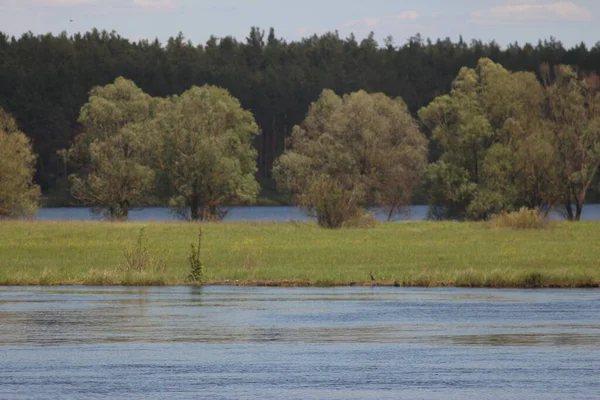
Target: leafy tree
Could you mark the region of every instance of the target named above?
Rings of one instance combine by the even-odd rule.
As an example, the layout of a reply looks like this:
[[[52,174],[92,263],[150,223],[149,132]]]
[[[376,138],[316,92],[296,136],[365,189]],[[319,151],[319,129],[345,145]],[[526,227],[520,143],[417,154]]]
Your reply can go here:
[[[170,206],[177,210],[186,212],[190,210],[189,216],[193,220],[219,220],[226,214],[222,206],[232,202],[251,203],[255,201],[259,188],[255,178],[257,153],[251,142],[258,133],[258,128],[251,113],[243,109],[237,99],[231,96],[227,90],[211,86],[192,88],[181,95],[172,97],[169,103],[156,117],[153,128],[161,143],[158,158],[159,167],[170,187]]]
[[[13,118],[0,107],[0,218],[10,218],[26,216],[33,216],[37,210],[40,188],[32,183],[36,156],[32,152],[30,140],[19,130]]]
[[[430,215],[434,218],[482,219],[501,211],[510,210],[521,205],[547,208],[556,201],[556,180],[547,178],[554,176],[555,160],[554,150],[544,141],[547,125],[543,120],[544,90],[534,75],[527,73],[512,73],[489,59],[480,59],[476,69],[463,68],[455,80],[450,94],[437,97],[432,103],[418,112],[424,124],[432,130],[434,139],[438,141],[444,152],[437,162],[429,166],[427,174],[430,200]]]
[[[506,198],[512,199],[513,204],[505,207],[514,211],[523,206],[532,209],[542,210],[546,214],[560,202],[564,192],[562,188],[563,183],[558,166],[558,153],[553,143],[548,122],[542,119],[537,127],[532,127],[527,132],[522,126],[511,121],[506,122],[505,128],[511,139],[507,143],[494,145],[487,154],[485,166],[487,173],[486,179],[493,191],[504,193]]]
[[[79,121],[83,128],[83,132],[77,139],[66,155],[81,167],[80,173],[70,175],[73,195],[78,199],[100,211],[112,219],[127,219],[130,208],[147,200],[155,177],[154,171],[149,164],[152,151],[152,141],[149,135],[148,121],[152,118],[160,104],[159,100],[151,98],[129,80],[119,78],[112,84],[94,88],[91,92],[89,100],[82,108]]]
[[[275,177],[282,188],[296,194],[297,203],[316,216],[321,227],[338,228],[369,206],[383,206],[388,208],[390,216],[400,207],[407,203],[426,165],[426,140],[401,99],[392,99],[382,94],[372,94],[362,91],[340,97],[331,90],[325,90],[316,102],[311,105],[308,114],[301,125],[294,127],[288,150],[277,160],[274,170]]]
[[[311,103],[317,99],[324,88],[330,88],[342,95],[362,89],[368,92],[381,92],[391,97],[402,96],[412,114],[427,105],[436,97],[450,92],[454,80],[462,67],[474,68],[481,57],[487,57],[511,71],[527,71],[538,73],[541,63],[576,65],[579,72],[600,72],[600,44],[589,47],[578,45],[566,50],[561,42],[553,38],[536,43],[514,44],[501,48],[494,42],[471,41],[443,39],[429,40],[417,34],[402,43],[387,37],[385,46],[378,47],[373,34],[360,41],[351,34],[346,39],[335,33],[325,33],[290,42],[278,39],[273,29],[266,33],[253,26],[246,40],[211,37],[206,43],[192,44],[180,34],[161,43],[157,40],[132,41],[116,33],[97,30],[69,35],[65,33],[37,35],[29,33],[13,38],[0,32],[0,105],[14,116],[22,130],[32,141],[34,153],[38,154],[35,179],[46,195],[53,195],[58,186],[63,186],[67,172],[56,150],[72,146],[81,129],[78,123],[79,112],[88,99],[91,87],[107,85],[120,76],[133,80],[149,95],[164,97],[179,94],[194,85],[217,85],[226,89],[239,100],[243,107],[252,112],[262,133],[254,138],[258,154],[258,178],[269,178],[273,162],[282,152],[294,126],[301,123]],[[430,140],[429,162],[437,162],[443,151],[436,140]]]
[[[596,180],[600,162],[600,79],[594,74],[583,79],[579,78],[576,72],[570,67],[561,65],[556,68],[554,81],[547,86],[547,110],[553,142],[558,154],[559,175],[562,183],[564,211],[569,220],[580,220],[587,192]]]

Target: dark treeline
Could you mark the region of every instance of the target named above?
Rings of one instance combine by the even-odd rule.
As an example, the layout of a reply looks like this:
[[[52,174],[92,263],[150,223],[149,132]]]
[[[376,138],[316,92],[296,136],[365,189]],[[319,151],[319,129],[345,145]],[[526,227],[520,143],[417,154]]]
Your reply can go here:
[[[193,85],[213,84],[226,88],[254,115],[262,133],[257,139],[259,176],[268,178],[274,161],[282,152],[293,126],[302,122],[311,102],[315,101],[325,87],[343,95],[361,89],[371,92],[382,92],[390,96],[402,96],[413,114],[440,94],[447,93],[460,68],[464,66],[474,67],[480,58],[488,57],[512,71],[538,71],[543,63],[572,65],[584,71],[600,71],[600,45],[588,49],[582,44],[568,49],[554,39],[524,45],[512,44],[502,49],[496,42],[436,40],[424,40],[418,34],[402,45],[395,45],[392,38],[387,38],[384,45],[379,45],[372,35],[359,41],[354,37],[342,38],[335,32],[291,42],[277,38],[273,28],[268,33],[253,27],[245,41],[239,41],[231,37],[220,38],[212,37],[203,45],[194,45],[180,34],[163,44],[156,40],[133,42],[114,33],[95,31],[69,36],[65,34],[36,36],[30,33],[14,38],[0,33],[0,105],[15,117],[21,130],[32,139],[35,152],[39,155],[36,181],[47,195],[67,186],[65,162],[57,155],[57,150],[69,147],[81,129],[77,124],[80,109],[87,100],[92,87],[110,83],[120,76],[132,80],[147,93],[153,96],[165,96],[181,93]],[[431,142],[430,162],[437,158],[436,144]]]

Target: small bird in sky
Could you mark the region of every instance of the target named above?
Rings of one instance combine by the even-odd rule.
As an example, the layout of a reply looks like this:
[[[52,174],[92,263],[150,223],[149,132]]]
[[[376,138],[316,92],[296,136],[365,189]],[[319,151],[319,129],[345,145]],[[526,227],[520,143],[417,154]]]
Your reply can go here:
[[[68,21],[71,22],[71,23],[75,21],[71,19],[71,20]]]

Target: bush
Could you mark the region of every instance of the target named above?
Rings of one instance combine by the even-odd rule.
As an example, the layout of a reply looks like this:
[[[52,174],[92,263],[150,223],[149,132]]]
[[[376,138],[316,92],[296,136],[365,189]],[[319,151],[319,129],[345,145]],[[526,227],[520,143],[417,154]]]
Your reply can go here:
[[[527,207],[523,207],[517,211],[508,213],[504,212],[495,215],[491,218],[490,223],[492,227],[497,228],[528,229],[543,229],[548,226],[548,222],[541,214],[539,210],[535,209],[528,209]]]
[[[352,190],[347,190],[336,180],[322,177],[311,184],[308,191],[298,197],[298,204],[309,211],[309,215],[316,217],[320,227],[335,229],[340,228],[353,219],[360,217],[362,213],[359,205],[357,201],[360,196]]]
[[[375,214],[367,211],[362,210],[353,216],[343,223],[343,228],[356,228],[367,229],[375,227],[377,220]]]

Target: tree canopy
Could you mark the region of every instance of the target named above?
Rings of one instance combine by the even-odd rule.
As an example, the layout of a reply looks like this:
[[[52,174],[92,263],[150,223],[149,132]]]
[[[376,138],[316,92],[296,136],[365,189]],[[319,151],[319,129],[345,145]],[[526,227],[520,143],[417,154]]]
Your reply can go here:
[[[242,109],[241,104],[224,89],[209,86],[191,88],[180,96],[174,96],[156,117],[153,125],[154,133],[160,141],[157,157],[159,170],[163,171],[165,180],[168,184],[169,204],[174,208],[186,214],[193,220],[208,220],[221,219],[224,215],[224,210],[220,207],[233,201],[249,204],[255,202],[259,189],[254,175],[256,171],[256,151],[253,145],[254,138],[258,133],[258,128],[251,113]]]
[[[570,67],[562,65],[556,68],[554,77],[547,87],[546,112],[553,143],[557,156],[557,175],[562,194],[561,202],[564,206],[565,215],[571,220],[580,220],[586,197],[588,191],[596,181],[600,164],[600,80],[596,74],[586,75],[583,79]]]
[[[451,109],[455,120],[443,122],[447,129],[458,129],[467,136],[459,138],[436,134],[435,111],[422,120],[429,147],[427,181],[433,192],[417,191],[437,204],[442,192],[449,200],[441,207],[433,207],[433,215],[472,218],[484,218],[497,210],[522,205],[533,207],[559,206],[568,218],[579,219],[584,201],[598,198],[595,140],[597,74],[600,70],[600,45],[566,47],[553,37],[536,43],[512,44],[502,47],[493,41],[431,40],[416,35],[397,45],[388,37],[381,46],[372,34],[360,41],[353,35],[344,38],[332,32],[288,42],[277,37],[273,29],[267,32],[253,26],[245,39],[211,37],[203,44],[193,44],[180,33],[165,42],[127,39],[114,32],[94,30],[80,34],[36,35],[28,33],[16,38],[0,33],[0,105],[12,115],[33,146],[36,157],[34,182],[40,186],[47,199],[60,199],[59,204],[72,205],[70,197],[61,196],[71,174],[82,181],[90,175],[92,153],[98,165],[118,143],[88,149],[78,163],[65,164],[56,150],[78,146],[81,134],[90,138],[90,122],[80,118],[81,108],[90,101],[90,89],[108,86],[121,76],[154,100],[181,96],[188,88],[209,85],[223,88],[238,100],[242,109],[251,112],[261,134],[252,136],[257,153],[257,179],[269,187],[273,163],[282,153],[294,127],[302,123],[311,105],[326,88],[342,96],[362,90],[404,100],[412,116],[431,105],[449,115]],[[150,128],[138,122],[120,130],[120,135],[136,136]],[[449,150],[460,142],[472,145],[470,153]],[[97,174],[113,174],[106,162]],[[230,197],[231,201],[243,203],[246,196]],[[142,203],[155,201],[145,192]],[[490,61],[486,67],[480,63],[481,58]],[[167,179],[162,171],[158,179]],[[174,204],[180,201],[168,196]]]
[[[33,184],[34,169],[36,156],[32,152],[30,140],[19,130],[15,120],[0,107],[0,218],[32,217],[37,210],[40,191],[39,186]]]
[[[251,113],[242,109],[240,103],[224,89],[210,86],[194,87],[180,95],[167,98],[153,97],[145,93],[131,81],[118,77],[115,82],[92,90],[88,102],[82,107],[79,121],[83,130],[65,156],[77,166],[79,172],[70,176],[73,195],[84,203],[94,207],[112,219],[127,219],[130,207],[153,204],[167,198],[170,207],[194,220],[218,220],[224,216],[223,205],[232,201],[254,203],[259,189],[254,176],[256,169],[256,152],[252,141],[258,133],[258,128]]]
[[[371,94],[361,91],[340,97],[330,90],[325,90],[316,102],[311,105],[306,117],[301,125],[294,127],[288,149],[276,162],[274,172],[277,180],[281,187],[297,194],[297,203],[316,215],[320,225],[337,229],[367,206],[386,206],[391,214],[410,201],[412,191],[417,184],[426,165],[427,142],[402,99],[392,99],[381,93]]]
[[[85,203],[93,206],[111,218],[126,219],[131,206],[140,205],[150,197],[155,177],[154,170],[150,167],[151,157],[148,122],[153,116],[159,104],[158,100],[147,95],[132,82],[119,77],[113,84],[94,88],[91,92],[89,101],[82,107],[79,122],[82,126],[82,131],[68,152],[68,158],[79,166],[79,173],[70,176],[74,196]]]
[[[449,93],[453,81],[463,66],[474,68],[481,57],[488,57],[511,71],[527,71],[537,73],[542,63],[577,65],[581,71],[597,71],[600,67],[600,46],[587,47],[583,44],[567,48],[554,38],[533,43],[511,44],[502,48],[495,42],[470,41],[445,39],[431,40],[417,35],[396,44],[389,38],[382,46],[371,36],[359,41],[355,36],[341,37],[334,32],[309,36],[296,41],[286,41],[279,38],[274,30],[266,31],[253,27],[244,40],[227,37],[211,37],[204,43],[191,43],[181,34],[166,41],[130,40],[116,33],[96,30],[77,34],[37,35],[30,33],[14,38],[0,33],[0,105],[13,115],[24,133],[31,139],[38,158],[35,179],[46,195],[52,195],[63,186],[67,172],[56,150],[69,147],[82,129],[78,120],[80,109],[88,100],[91,87],[107,85],[121,76],[132,81],[149,95],[163,97],[180,94],[191,87],[207,84],[223,87],[240,100],[243,108],[252,112],[262,134],[255,137],[260,177],[269,177],[273,160],[281,154],[293,127],[303,120],[310,104],[318,98],[323,89],[329,88],[340,94],[348,94],[362,89],[371,93],[381,92],[391,97],[402,97],[413,114],[439,95]],[[431,141],[430,161],[436,161],[440,154],[436,141]]]
[[[544,87],[532,73],[512,72],[484,57],[475,69],[463,68],[455,79],[450,94],[440,96],[419,111],[420,118],[433,134],[443,151],[439,160],[429,166],[427,176],[432,218],[485,219],[498,212],[514,210],[522,206],[546,210],[561,205],[569,219],[579,219],[587,191],[596,180],[599,165],[600,111],[598,107],[597,86],[592,87],[589,79],[580,79],[570,67],[559,66],[552,81]]]

